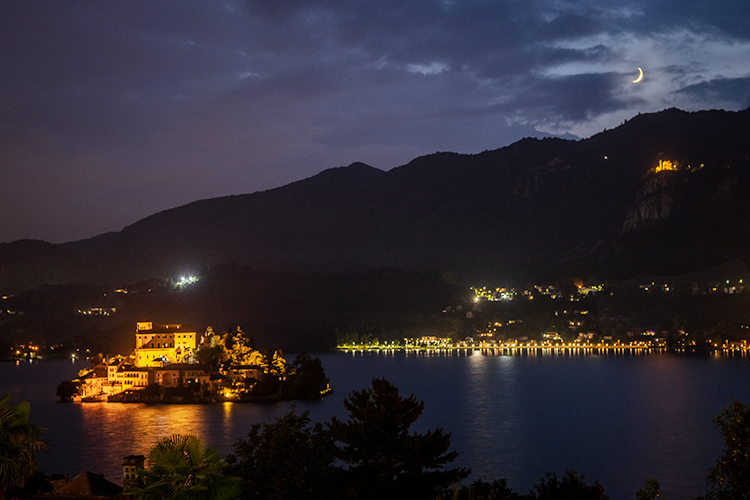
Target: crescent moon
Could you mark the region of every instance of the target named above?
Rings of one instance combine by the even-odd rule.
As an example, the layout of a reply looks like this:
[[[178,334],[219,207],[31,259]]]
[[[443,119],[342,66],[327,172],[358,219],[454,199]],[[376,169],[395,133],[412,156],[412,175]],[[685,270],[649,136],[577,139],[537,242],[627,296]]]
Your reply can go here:
[[[633,83],[639,83],[643,78],[644,74],[641,68],[640,67],[638,68],[639,72],[639,76],[634,80],[633,79]]]

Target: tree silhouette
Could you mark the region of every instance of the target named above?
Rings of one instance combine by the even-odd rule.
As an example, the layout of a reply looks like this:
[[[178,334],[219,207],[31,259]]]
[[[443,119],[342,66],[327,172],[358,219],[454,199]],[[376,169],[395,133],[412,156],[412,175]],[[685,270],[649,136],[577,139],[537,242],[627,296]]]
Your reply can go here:
[[[424,403],[413,395],[406,398],[401,397],[397,388],[387,380],[375,378],[372,382],[372,386],[361,391],[353,391],[344,402],[350,418],[345,422],[333,417],[327,426],[338,445],[338,456],[346,466],[345,482],[362,499],[392,498],[430,499],[467,477],[470,471],[464,468],[442,469],[445,465],[456,459],[458,453],[449,451],[451,434],[439,429],[422,434],[408,432],[410,427],[423,412]]]
[[[520,496],[509,488],[505,479],[497,479],[491,482],[486,482],[479,479],[468,485],[462,485],[448,492],[443,493],[436,497],[435,500],[526,500],[526,497]]]
[[[661,489],[659,482],[655,479],[646,479],[643,488],[635,492],[634,497],[635,500],[664,500],[664,494]]]
[[[723,500],[746,499],[750,497],[750,411],[744,404],[735,399],[712,420],[724,439],[725,453],[718,458],[714,467],[710,469],[707,478],[708,491],[706,496],[711,499]]]
[[[60,399],[62,401],[71,401],[73,397],[77,394],[80,387],[80,381],[75,381],[63,380],[57,387],[56,394]]]
[[[46,449],[47,445],[40,440],[44,429],[37,425],[29,423],[30,407],[29,402],[22,402],[14,406],[9,406],[10,396],[9,393],[0,398],[0,498],[4,498],[7,489],[24,487],[25,480],[34,474],[37,461],[35,452]]]
[[[560,480],[555,473],[547,473],[545,478],[542,478],[540,482],[534,486],[534,490],[528,495],[529,499],[544,500],[608,500],[609,498],[604,492],[603,486],[596,480],[591,486],[585,483],[585,477],[572,470],[568,470]]]
[[[295,407],[292,403],[290,412],[276,419],[272,424],[253,424],[247,436],[247,440],[237,440],[234,446],[235,452],[227,457],[224,472],[242,478],[243,496],[247,498],[259,498],[273,500],[296,499],[300,500],[315,499],[329,499],[336,496],[335,477],[337,470],[334,466],[335,456],[335,446],[332,439],[320,423],[310,426],[309,410],[299,415],[295,413]]]
[[[318,398],[330,388],[328,379],[319,359],[310,357],[307,353],[302,352],[295,357],[292,365],[296,373],[291,380],[291,387],[290,392],[297,397]]]

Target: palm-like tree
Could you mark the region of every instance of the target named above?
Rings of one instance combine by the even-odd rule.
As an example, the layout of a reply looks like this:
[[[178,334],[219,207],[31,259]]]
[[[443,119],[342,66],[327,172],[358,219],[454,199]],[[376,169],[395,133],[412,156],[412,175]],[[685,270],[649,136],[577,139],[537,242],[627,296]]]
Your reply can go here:
[[[138,471],[145,486],[133,492],[141,500],[233,500],[240,497],[240,483],[238,478],[220,476],[219,472],[223,463],[216,450],[203,447],[201,439],[192,434],[184,435],[175,434],[161,439],[154,444],[149,453],[149,470]]]
[[[9,406],[10,394],[6,394],[0,400],[0,498],[4,498],[7,489],[24,487],[25,480],[34,473],[37,460],[35,452],[46,449],[47,445],[40,440],[44,429],[37,425],[29,423],[30,407],[29,402],[22,402],[14,406]]]

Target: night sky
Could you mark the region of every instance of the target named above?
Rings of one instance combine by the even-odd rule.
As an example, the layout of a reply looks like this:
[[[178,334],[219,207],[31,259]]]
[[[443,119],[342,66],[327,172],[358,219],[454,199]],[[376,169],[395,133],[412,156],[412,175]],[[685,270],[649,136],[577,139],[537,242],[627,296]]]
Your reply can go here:
[[[443,150],[470,153],[502,147],[526,136],[553,134],[587,137],[641,113],[667,108],[740,110],[750,106],[750,0],[437,0],[403,0],[123,1],[9,0],[0,2],[0,243],[29,237],[60,243],[117,230],[150,214],[200,199],[269,189],[359,160],[386,171],[421,155]],[[633,84],[641,66],[644,81]]]

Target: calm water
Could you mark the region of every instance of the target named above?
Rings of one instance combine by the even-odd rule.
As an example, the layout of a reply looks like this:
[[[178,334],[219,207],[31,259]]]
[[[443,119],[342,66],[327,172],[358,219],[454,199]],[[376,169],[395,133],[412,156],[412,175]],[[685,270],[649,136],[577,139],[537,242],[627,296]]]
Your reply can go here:
[[[472,479],[506,478],[513,489],[526,493],[548,470],[561,474],[568,468],[584,474],[588,482],[598,479],[613,500],[629,500],[646,478],[658,478],[668,499],[690,499],[704,492],[706,471],[722,451],[722,441],[711,420],[733,397],[750,404],[750,357],[736,356],[653,354],[627,355],[536,355],[486,356],[479,353],[444,355],[330,353],[320,355],[335,394],[321,401],[297,403],[300,410],[310,410],[313,419],[323,421],[334,415],[345,416],[342,401],[351,390],[365,388],[373,377],[385,376],[407,395],[413,393],[425,401],[425,412],[416,425],[419,432],[440,426],[452,433],[452,448],[459,452],[458,464],[472,468]],[[224,454],[231,452],[234,440],[244,436],[253,423],[270,421],[289,410],[289,403],[261,405],[242,404],[188,405],[59,404],[54,400],[57,382],[74,377],[86,362],[48,361],[31,364],[0,363],[0,393],[13,392],[13,403],[24,399],[32,403],[32,420],[49,428],[45,438],[52,448],[41,456],[39,468],[47,473],[66,472],[74,476],[87,468],[121,484],[121,457],[131,454],[146,454],[151,443],[167,434],[193,431]]]

